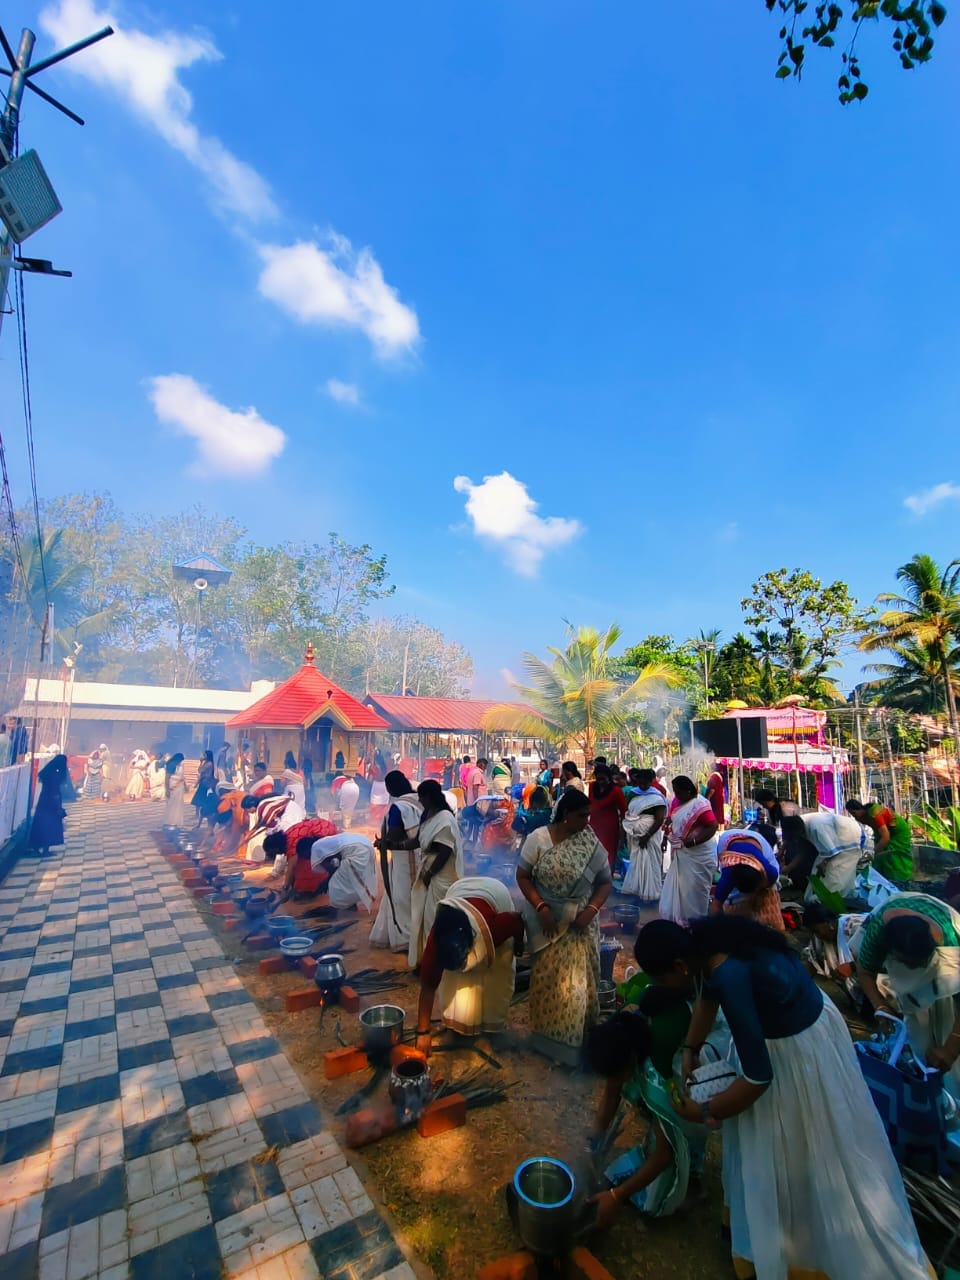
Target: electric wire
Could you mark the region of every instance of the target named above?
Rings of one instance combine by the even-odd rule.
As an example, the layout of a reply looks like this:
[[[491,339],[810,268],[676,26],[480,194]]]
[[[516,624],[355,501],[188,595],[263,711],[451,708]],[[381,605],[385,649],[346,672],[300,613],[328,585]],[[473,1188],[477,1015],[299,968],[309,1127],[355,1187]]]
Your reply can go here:
[[[37,480],[32,408],[24,282],[22,272],[17,272],[16,292],[17,302],[17,326],[19,343],[21,384],[33,512],[44,597],[45,609],[50,606],[50,594],[45,559]]]

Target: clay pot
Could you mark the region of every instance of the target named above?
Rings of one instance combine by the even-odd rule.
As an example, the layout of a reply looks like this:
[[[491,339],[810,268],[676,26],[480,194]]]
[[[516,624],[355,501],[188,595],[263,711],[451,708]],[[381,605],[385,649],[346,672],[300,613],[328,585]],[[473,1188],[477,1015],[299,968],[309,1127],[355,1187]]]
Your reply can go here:
[[[417,1114],[431,1097],[433,1090],[428,1067],[424,1061],[409,1057],[392,1068],[388,1088],[390,1099],[406,1114]]]

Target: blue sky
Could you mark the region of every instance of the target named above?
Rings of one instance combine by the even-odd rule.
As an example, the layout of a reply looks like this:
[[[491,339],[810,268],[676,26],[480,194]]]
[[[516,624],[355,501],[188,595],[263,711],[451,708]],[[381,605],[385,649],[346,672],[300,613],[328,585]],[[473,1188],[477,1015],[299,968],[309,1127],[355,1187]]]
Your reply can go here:
[[[872,92],[864,106],[837,105],[832,61],[814,55],[801,85],[775,82],[776,27],[760,0],[693,3],[678,30],[655,30],[649,6],[504,0],[473,4],[274,4],[173,0],[160,4],[52,0],[4,15],[13,43],[20,21],[39,30],[38,54],[111,18],[124,36],[45,74],[43,83],[88,120],[82,131],[32,96],[25,105],[20,145],[37,147],[66,210],[23,250],[74,269],[75,279],[27,281],[40,490],[109,489],[123,509],[162,512],[200,502],[246,521],[255,539],[323,538],[330,529],[387,553],[400,607],[442,628],[475,654],[478,692],[501,692],[501,669],[519,670],[520,651],[562,641],[563,619],[602,626],[616,617],[630,636],[740,625],[739,600],[760,572],[783,565],[847,580],[863,600],[892,585],[894,568],[919,549],[946,560],[960,552],[958,294],[957,17],[943,29],[935,61],[921,72],[901,73],[880,32],[867,30],[861,52]],[[0,384],[17,501],[27,496],[13,322],[0,344]]]

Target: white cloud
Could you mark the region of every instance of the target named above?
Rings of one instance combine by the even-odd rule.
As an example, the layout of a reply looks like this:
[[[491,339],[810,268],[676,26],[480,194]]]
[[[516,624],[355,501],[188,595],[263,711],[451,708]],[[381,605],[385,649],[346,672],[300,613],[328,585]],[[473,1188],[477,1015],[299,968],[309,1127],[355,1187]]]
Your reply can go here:
[[[361,402],[360,390],[355,384],[342,381],[335,378],[329,378],[325,384],[324,389],[327,395],[337,403],[352,407],[359,407]]]
[[[260,293],[302,323],[332,327],[349,326],[361,328],[381,355],[394,355],[413,347],[419,339],[419,326],[416,313],[400,301],[395,290],[385,282],[380,266],[369,249],[354,250],[348,239],[331,234],[327,249],[312,241],[301,241],[289,246],[266,245],[259,249],[264,265],[258,284]]]
[[[192,437],[198,446],[197,469],[203,472],[225,473],[242,476],[252,476],[264,471],[284,449],[287,437],[281,429],[263,419],[255,409],[231,410],[216,400],[191,377],[183,374],[170,374],[147,379],[148,393],[158,419],[171,425],[182,434]]]
[[[39,16],[44,31],[59,45],[66,45],[108,24],[114,27],[116,34],[65,63],[70,70],[109,90],[205,176],[217,207],[255,223],[278,215],[266,180],[251,166],[236,157],[218,137],[202,133],[193,120],[193,100],[180,75],[196,63],[219,61],[223,57],[208,35],[167,30],[154,35],[124,25],[107,9],[98,9],[93,0],[54,0]],[[303,324],[360,328],[369,338],[379,355],[393,355],[413,347],[420,337],[416,312],[399,300],[396,290],[385,282],[381,267],[370,249],[354,250],[349,240],[332,232],[324,244],[304,241],[288,245],[269,245],[260,251],[264,264],[258,284],[261,293]],[[250,243],[246,235],[235,228],[245,243]]]
[[[527,577],[535,577],[544,555],[569,543],[584,530],[579,520],[556,517],[542,517],[537,514],[538,505],[530,495],[525,484],[505,471],[498,475],[484,477],[483,482],[476,486],[467,476],[457,476],[454,481],[454,490],[467,494],[466,511],[471,520],[476,536],[499,547],[502,551],[508,564],[518,573]]]
[[[196,63],[220,61],[222,55],[206,35],[164,31],[152,36],[132,28],[125,28],[109,10],[97,9],[90,0],[59,0],[42,11],[39,20],[44,31],[60,46],[67,45],[107,25],[114,26],[115,34],[66,63],[71,71],[113,91],[206,177],[220,206],[254,221],[275,216],[277,211],[265,180],[251,167],[232,154],[217,137],[201,133],[192,119],[193,101],[179,74]]]
[[[951,483],[944,482],[905,498],[904,505],[917,516],[922,517],[945,502],[960,499],[960,487]]]

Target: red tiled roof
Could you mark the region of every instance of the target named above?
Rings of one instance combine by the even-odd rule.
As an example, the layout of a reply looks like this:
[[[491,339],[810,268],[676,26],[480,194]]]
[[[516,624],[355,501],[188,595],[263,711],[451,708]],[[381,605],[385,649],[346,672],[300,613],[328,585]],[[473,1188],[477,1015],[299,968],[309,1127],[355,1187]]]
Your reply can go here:
[[[312,651],[308,650],[307,660],[298,672],[248,708],[226,722],[230,728],[251,726],[308,728],[322,716],[327,715],[350,730],[383,730],[389,727],[381,716],[339,687],[313,665]]]
[[[480,722],[485,713],[498,706],[509,705],[530,713],[532,709],[522,704],[507,704],[492,700],[470,700],[450,698],[404,697],[397,695],[369,694],[364,701],[383,715],[395,730],[477,733],[485,732]]]

